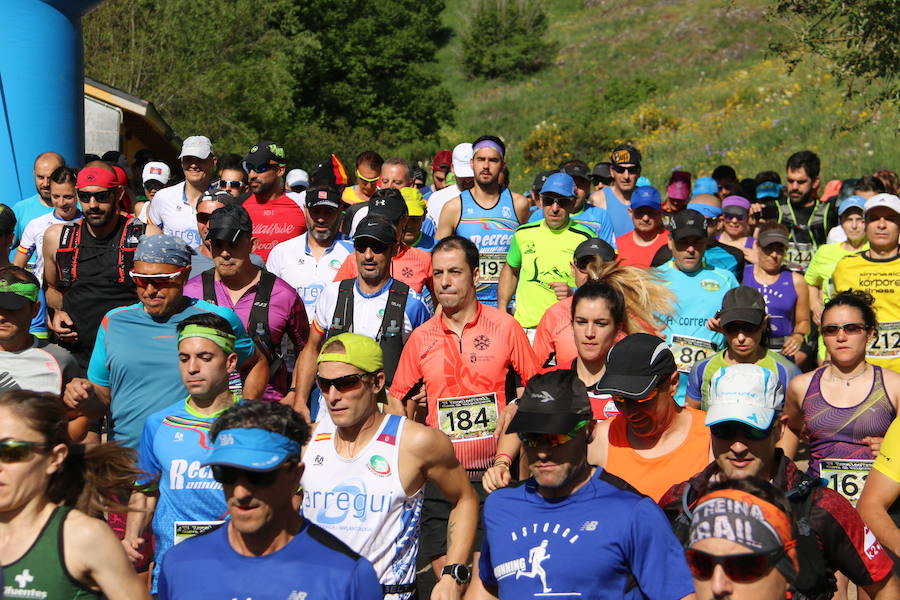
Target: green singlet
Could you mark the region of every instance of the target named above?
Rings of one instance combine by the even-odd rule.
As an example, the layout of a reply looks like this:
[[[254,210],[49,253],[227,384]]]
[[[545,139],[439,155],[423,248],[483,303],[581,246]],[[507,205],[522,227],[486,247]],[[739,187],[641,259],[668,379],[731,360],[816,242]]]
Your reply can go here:
[[[55,509],[32,545],[23,556],[13,563],[3,566],[5,585],[3,598],[8,599],[70,600],[99,599],[102,595],[77,581],[67,570],[62,552],[63,546],[63,525],[71,508],[62,506]]]

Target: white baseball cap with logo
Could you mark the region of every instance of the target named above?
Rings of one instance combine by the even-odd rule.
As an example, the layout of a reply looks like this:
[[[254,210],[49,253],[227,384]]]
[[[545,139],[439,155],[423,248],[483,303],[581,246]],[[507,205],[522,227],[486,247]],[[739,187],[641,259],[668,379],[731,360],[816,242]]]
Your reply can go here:
[[[452,165],[454,174],[458,177],[474,177],[474,171],[471,164],[473,153],[473,147],[471,143],[460,143],[452,150]]]
[[[209,139],[205,136],[190,136],[184,140],[181,152],[178,159],[180,159],[186,156],[193,156],[202,159],[209,157],[213,152],[213,148]]]
[[[709,404],[705,424],[709,426],[726,421],[737,421],[761,430],[766,430],[772,425],[775,415],[783,410],[784,392],[776,374],[768,369],[754,364],[736,364],[719,368],[713,375],[710,381]]]
[[[895,213],[900,214],[900,197],[892,194],[884,193],[880,193],[873,196],[866,201],[864,207],[864,212],[866,213],[875,208],[883,206],[893,210]]]
[[[286,176],[286,184],[288,188],[298,185],[309,186],[309,177],[307,172],[302,169],[291,169]]]
[[[152,161],[154,162],[148,162],[144,167],[142,173],[142,183],[146,184],[148,181],[153,180],[157,181],[163,185],[167,184],[171,178],[171,171],[168,165],[162,162]]]

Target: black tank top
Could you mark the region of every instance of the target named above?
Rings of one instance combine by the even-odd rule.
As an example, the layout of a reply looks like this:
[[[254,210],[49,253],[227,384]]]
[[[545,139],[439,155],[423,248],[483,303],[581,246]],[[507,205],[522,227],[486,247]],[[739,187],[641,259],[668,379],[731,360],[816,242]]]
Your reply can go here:
[[[85,227],[81,238],[76,280],[63,296],[63,307],[74,323],[80,339],[76,344],[66,346],[75,356],[81,368],[86,371],[100,323],[104,315],[113,308],[133,304],[137,301],[136,287],[129,276],[124,283],[118,283],[118,247],[127,219],[120,214],[117,226],[113,232],[104,238],[96,238],[90,232],[89,228]]]

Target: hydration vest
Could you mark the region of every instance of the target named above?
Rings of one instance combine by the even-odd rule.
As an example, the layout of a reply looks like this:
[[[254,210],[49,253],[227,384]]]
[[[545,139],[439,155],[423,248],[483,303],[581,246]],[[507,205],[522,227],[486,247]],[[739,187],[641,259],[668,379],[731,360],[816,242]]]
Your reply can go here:
[[[80,244],[86,225],[86,220],[82,220],[80,224],[67,224],[63,226],[60,234],[59,247],[56,253],[56,261],[58,280],[58,287],[63,289],[73,286],[78,276],[78,263],[80,251]],[[125,283],[134,263],[134,254],[140,238],[145,233],[146,225],[132,217],[128,217],[124,226],[117,246],[118,256],[118,270],[117,283]]]
[[[788,198],[780,198],[777,205],[779,212],[779,222],[788,228],[792,241],[802,242],[802,240],[797,240],[794,235],[795,231],[803,231],[807,233],[814,247],[824,244],[827,238],[826,222],[831,203],[817,200],[813,211],[806,223],[798,223]]]
[[[402,332],[405,315],[405,308],[408,298],[410,289],[408,285],[395,279],[391,285],[379,333],[376,339],[382,349],[386,384],[389,388],[393,380],[402,353],[403,345]],[[354,298],[353,289],[357,280],[353,278],[340,281],[334,315],[326,336],[326,340],[331,337],[352,331],[354,304]]]

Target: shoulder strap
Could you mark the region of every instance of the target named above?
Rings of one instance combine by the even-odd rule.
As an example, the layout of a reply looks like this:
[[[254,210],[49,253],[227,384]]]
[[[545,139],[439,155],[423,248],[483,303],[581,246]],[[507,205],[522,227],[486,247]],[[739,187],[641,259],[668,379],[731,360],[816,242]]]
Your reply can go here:
[[[272,345],[270,337],[269,316],[269,309],[272,293],[277,276],[266,270],[261,270],[260,274],[260,278],[252,307],[249,315],[248,328],[251,336],[258,337],[264,346],[271,348]]]
[[[214,282],[215,282],[215,269],[211,268],[201,273],[201,279],[203,291],[203,299],[212,304],[218,304],[216,294]]]
[[[336,335],[347,332],[352,328],[354,304],[353,290],[356,280],[355,278],[342,280],[339,285],[338,294],[334,314],[326,338],[327,339]]]
[[[400,281],[395,279],[392,284],[388,296],[387,303],[383,317],[379,333],[379,340],[383,339],[388,331],[397,328],[398,335],[403,328],[405,313],[405,308],[408,298],[410,289],[408,285]]]
[[[56,261],[58,281],[61,288],[66,288],[71,286],[74,282],[77,276],[77,267],[79,248],[79,244],[85,224],[84,220],[79,224],[66,224],[61,228],[58,249],[56,255]]]

